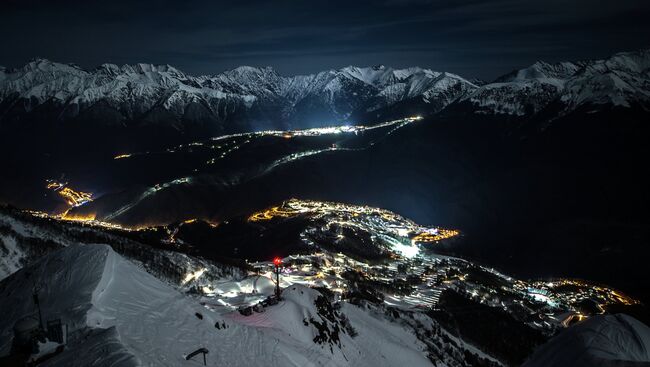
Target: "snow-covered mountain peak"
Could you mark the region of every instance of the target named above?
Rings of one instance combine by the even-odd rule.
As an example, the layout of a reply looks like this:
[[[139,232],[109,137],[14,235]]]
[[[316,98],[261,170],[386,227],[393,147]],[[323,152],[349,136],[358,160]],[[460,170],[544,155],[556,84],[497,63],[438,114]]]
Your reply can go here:
[[[564,80],[583,75],[598,74],[603,74],[611,72],[616,72],[647,73],[650,66],[650,49],[646,49],[630,52],[622,52],[605,59],[586,61],[549,63],[544,61],[538,61],[530,66],[505,75],[497,79],[496,82],[503,82],[552,79]]]
[[[125,74],[157,74],[166,73],[171,71],[173,73],[174,71],[178,72],[176,69],[172,68],[168,65],[156,65],[144,63],[140,63],[132,65],[125,65],[121,68],[121,72]]]
[[[430,77],[436,77],[442,73],[427,69],[423,69],[418,67],[413,67],[402,69],[395,69],[381,65],[377,66],[365,67],[348,66],[339,71],[345,74],[345,75],[363,82],[366,84],[378,87],[383,87],[404,81],[404,80],[417,74]]]
[[[382,65],[378,66],[364,67],[349,66],[339,70],[345,75],[354,78],[366,84],[376,86],[385,85],[383,84],[394,82],[395,76],[393,73],[393,69]]]
[[[580,65],[569,62],[563,62],[552,64],[543,61],[539,61],[527,68],[519,70],[513,80],[524,80],[535,79],[539,80],[548,79],[565,79],[570,77],[576,73],[580,69]]]
[[[499,78],[494,82],[482,86],[465,99],[474,105],[476,113],[487,113],[508,114],[521,116],[537,113],[552,105],[562,115],[583,106],[591,106],[595,108],[602,106],[615,106],[630,107],[634,105],[650,106],[650,74],[648,70],[650,63],[650,50],[639,51],[620,53],[606,59],[587,61],[551,63],[539,61],[526,68],[514,71]]]
[[[568,62],[550,63],[543,61],[538,61],[528,67],[517,70],[496,79],[494,83],[524,82],[522,83],[535,81],[542,82],[554,82],[557,84],[566,79],[572,77],[584,66],[579,63]]]
[[[612,72],[648,73],[650,68],[650,49],[643,49],[638,51],[628,52],[624,52],[618,53],[604,60],[598,60],[588,64],[587,69],[588,71],[601,73]]]
[[[352,113],[382,108],[407,99],[422,97],[430,101],[446,85],[438,83],[435,87],[436,92],[430,91],[436,78],[443,74],[420,68],[393,69],[385,66],[357,67],[351,66],[338,70],[331,70],[309,75],[286,77],[280,76],[270,67],[259,68],[248,66],[243,66],[212,76],[190,76],[169,65],[156,65],[143,63],[119,66],[112,64],[104,64],[91,71],[86,71],[77,67],[42,59],[32,61],[20,69],[3,72],[0,81],[0,99],[24,100],[22,104],[3,103],[9,110],[0,111],[4,119],[17,118],[44,103],[53,103],[55,108],[65,109],[65,113],[57,113],[56,118],[73,118],[84,110],[93,108],[100,101],[116,110],[123,120],[136,119],[157,106],[165,107],[177,119],[187,118],[195,115],[221,122],[238,113],[258,106],[279,111],[280,120],[291,119],[293,114],[300,115],[306,114],[317,105],[328,112],[333,120],[346,120]],[[198,104],[203,111],[187,115],[185,111],[190,104]],[[445,97],[438,102],[438,109],[452,102],[454,98]],[[308,110],[296,110],[296,105]],[[12,109],[18,105],[26,108]]]
[[[281,76],[270,67],[243,66],[214,75],[191,76],[169,65],[137,64],[119,66],[107,63],[88,71],[72,65],[58,63],[43,59],[35,59],[18,69],[0,69],[0,122],[13,121],[20,124],[31,116],[33,111],[50,111],[53,120],[74,119],[80,116],[111,116],[111,120],[121,124],[126,121],[154,121],[182,128],[185,122],[199,121],[213,131],[243,131],[251,128],[251,121],[263,121],[266,128],[312,127],[316,124],[330,124],[349,120],[350,116],[362,116],[403,103],[418,105],[419,113],[435,114],[453,104],[461,104],[475,113],[524,116],[537,113],[552,105],[563,114],[585,105],[650,106],[650,49],[616,54],[605,60],[550,63],[539,61],[525,68],[511,72],[492,83],[477,85],[455,74],[416,67],[396,69],[384,65],[364,67],[351,66],[308,75]],[[37,121],[48,121],[47,116],[38,115]]]
[[[110,63],[105,63],[96,68],[99,72],[103,72],[110,75],[116,75],[121,72],[121,68],[118,65]]]
[[[270,74],[278,75],[273,68],[269,66],[259,68],[251,66],[240,66],[233,69],[225,71],[221,74],[233,76],[249,76],[251,75],[262,76]]]
[[[75,65],[55,62],[49,60],[44,58],[35,58],[30,61],[20,68],[13,70],[19,73],[26,74],[44,73],[57,74],[66,73],[75,74],[79,74],[86,73],[82,69]]]
[[[53,62],[48,59],[39,57],[35,57],[37,58],[30,59],[24,66],[24,68],[31,69],[39,69],[42,67],[49,67],[56,64],[61,65],[66,65]]]
[[[395,76],[399,79],[405,79],[409,77],[414,74],[423,72],[424,73],[432,73],[434,72],[428,69],[423,69],[419,67],[415,66],[417,67],[412,67],[400,69],[395,69],[393,72]]]

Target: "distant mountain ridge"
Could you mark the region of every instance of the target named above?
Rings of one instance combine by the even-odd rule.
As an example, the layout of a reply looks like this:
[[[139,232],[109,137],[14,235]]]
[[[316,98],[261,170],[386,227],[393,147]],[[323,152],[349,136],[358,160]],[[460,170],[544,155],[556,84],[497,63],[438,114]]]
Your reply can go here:
[[[520,116],[538,113],[553,104],[557,105],[561,115],[583,106],[599,107],[606,106],[632,107],[637,106],[647,111],[650,107],[650,49],[634,52],[619,53],[603,60],[571,62],[563,62],[552,64],[540,61],[526,68],[514,71],[499,78],[494,82],[480,87],[464,99],[472,104],[476,113],[487,113],[508,114]]]
[[[207,126],[213,131],[247,131],[265,128],[302,128],[349,122],[371,116],[379,116],[384,109],[398,108],[403,104],[418,105],[417,111],[423,114],[434,114],[455,105],[470,113],[521,116],[534,115],[552,106],[556,114],[564,114],[583,106],[610,106],[650,108],[650,49],[621,53],[602,60],[553,63],[540,62],[507,74],[490,83],[480,85],[455,74],[416,67],[395,69],[381,65],[369,67],[347,67],[308,75],[282,76],[269,67],[261,68],[243,66],[211,76],[191,76],[169,65],[140,64],[119,66],[106,63],[92,70],[85,70],[75,66],[38,58],[17,69],[0,68],[0,125],[17,124],[30,119],[62,121],[78,119],[85,121],[97,120],[109,125],[168,124],[179,130],[192,126]]]
[[[456,75],[418,68],[394,69],[382,66],[362,68],[354,67],[326,71],[315,74],[283,77],[270,68],[239,67],[213,76],[190,76],[168,65],[139,64],[121,66],[105,64],[91,71],[38,58],[17,69],[0,69],[0,121],[19,120],[45,106],[51,106],[56,120],[72,119],[98,111],[117,123],[132,120],[141,120],[150,122],[171,121],[199,121],[217,124],[241,124],[241,120],[268,120],[272,122],[287,121],[291,128],[291,121],[312,115],[324,122],[345,121],[354,113],[376,110],[402,100],[419,96],[432,99],[444,99],[448,104],[477,86]],[[226,130],[247,130],[245,126],[233,127],[225,126]]]

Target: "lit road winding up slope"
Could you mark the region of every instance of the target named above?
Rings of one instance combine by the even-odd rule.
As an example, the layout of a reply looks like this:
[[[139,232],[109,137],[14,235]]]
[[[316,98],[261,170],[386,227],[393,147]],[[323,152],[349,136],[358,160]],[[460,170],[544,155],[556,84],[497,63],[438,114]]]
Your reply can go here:
[[[114,176],[123,178],[122,190],[109,187],[104,189],[106,194],[85,205],[73,208],[67,215],[72,218],[90,218],[121,223],[133,213],[168,195],[176,195],[176,191],[199,187],[209,191],[223,193],[241,184],[265,175],[282,166],[315,155],[367,149],[399,129],[422,119],[416,116],[369,126],[341,126],[289,131],[266,131],[228,135],[170,148],[163,152],[122,152],[111,159],[109,166],[103,168]],[[146,187],[129,182],[134,172],[146,171],[148,166],[165,167],[164,173],[143,174]],[[115,191],[122,192],[114,196]]]

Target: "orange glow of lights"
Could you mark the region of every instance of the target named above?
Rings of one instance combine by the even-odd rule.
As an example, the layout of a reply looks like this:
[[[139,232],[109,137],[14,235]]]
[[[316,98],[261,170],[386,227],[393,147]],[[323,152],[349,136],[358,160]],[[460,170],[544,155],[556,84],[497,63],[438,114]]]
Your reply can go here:
[[[287,218],[299,214],[298,211],[280,207],[276,206],[269,209],[252,214],[247,220],[254,222],[261,221],[270,220],[276,217],[280,217]]]
[[[97,218],[95,213],[85,214],[71,214],[70,215],[68,211],[61,216],[61,219],[71,221],[80,221],[82,222],[93,221]]]
[[[412,238],[412,241],[417,242],[434,242],[442,240],[456,236],[460,233],[456,230],[443,229],[439,229],[436,234],[425,232],[419,234]]]
[[[64,188],[58,191],[59,195],[65,198],[69,205],[74,206],[78,206],[82,204],[92,200],[92,195],[93,194],[74,190],[68,187],[64,187]]]
[[[69,206],[79,206],[91,201],[92,201],[92,193],[77,191],[67,186],[67,183],[58,182],[53,180],[46,180],[46,188],[54,191],[64,198]]]
[[[53,182],[48,182],[47,186],[45,187],[48,189],[57,190],[63,187],[65,185],[60,183],[52,181]]]

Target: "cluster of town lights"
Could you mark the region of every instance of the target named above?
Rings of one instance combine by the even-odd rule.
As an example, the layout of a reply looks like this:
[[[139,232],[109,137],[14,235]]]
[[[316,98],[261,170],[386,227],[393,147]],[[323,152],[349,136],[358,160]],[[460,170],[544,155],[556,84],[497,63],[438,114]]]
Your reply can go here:
[[[72,207],[80,206],[88,202],[92,201],[92,193],[75,190],[68,186],[67,183],[60,182],[53,180],[46,180],[46,188],[52,190],[65,199],[68,204]]]
[[[249,222],[262,222],[280,218],[289,218],[299,216],[307,216],[313,218],[329,218],[328,222],[354,227],[362,227],[382,233],[387,233],[394,237],[410,239],[411,244],[436,242],[459,235],[458,230],[425,227],[387,210],[366,206],[362,206],[339,203],[308,200],[290,199],[278,206],[274,206],[254,213],[247,218]]]

